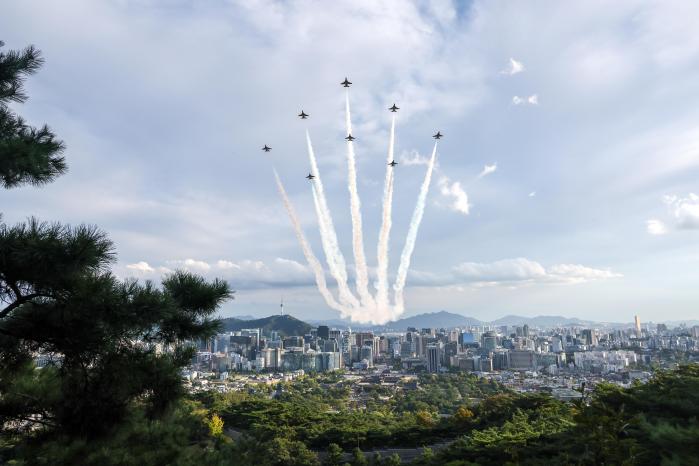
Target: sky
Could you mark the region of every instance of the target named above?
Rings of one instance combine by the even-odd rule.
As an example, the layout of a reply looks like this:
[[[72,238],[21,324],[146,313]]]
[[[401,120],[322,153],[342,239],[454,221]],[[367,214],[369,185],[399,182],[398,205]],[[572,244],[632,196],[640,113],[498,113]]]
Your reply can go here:
[[[304,319],[338,318],[319,295],[275,186],[272,167],[279,172],[317,257],[322,253],[309,183],[304,130],[311,134],[342,250],[351,264],[351,230],[345,146],[343,78],[349,80],[366,251],[370,267],[375,267],[391,103],[397,103],[395,195],[390,270],[394,273],[437,129],[444,133],[406,288],[406,315],[445,310],[491,321],[505,315],[563,315],[602,321],[657,321],[699,318],[699,3],[688,1],[497,2],[320,1],[66,0],[6,0],[0,16],[0,38],[10,50],[33,44],[44,52],[45,66],[26,83],[30,101],[13,107],[33,125],[47,123],[65,142],[69,173],[41,189],[23,187],[0,193],[4,222],[17,223],[30,216],[72,224],[95,224],[109,233],[119,255],[113,271],[121,278],[155,279],[178,268],[228,280],[237,293],[221,314],[264,316],[278,312],[282,297],[287,312]],[[312,116],[304,122],[295,116],[302,109]],[[274,148],[269,154],[259,151],[264,143]]]

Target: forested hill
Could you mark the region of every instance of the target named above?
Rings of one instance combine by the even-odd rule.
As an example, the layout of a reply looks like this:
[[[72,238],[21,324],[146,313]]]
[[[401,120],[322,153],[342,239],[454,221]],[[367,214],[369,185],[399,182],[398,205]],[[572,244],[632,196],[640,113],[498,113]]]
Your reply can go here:
[[[235,331],[243,329],[260,328],[263,333],[268,334],[272,331],[277,331],[281,336],[298,335],[304,335],[309,333],[312,327],[311,325],[292,316],[288,315],[281,316],[279,315],[275,315],[264,318],[251,320],[244,320],[236,318],[226,318],[222,319],[223,331]]]

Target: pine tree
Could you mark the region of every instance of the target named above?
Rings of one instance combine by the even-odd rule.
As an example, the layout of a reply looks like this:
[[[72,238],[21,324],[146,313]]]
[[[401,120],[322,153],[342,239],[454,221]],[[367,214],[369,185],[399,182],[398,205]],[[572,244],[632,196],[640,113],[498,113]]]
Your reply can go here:
[[[109,269],[116,257],[113,245],[106,233],[93,226],[69,226],[31,220],[11,227],[0,222],[0,434],[66,435],[70,438],[96,437],[107,433],[124,420],[132,409],[142,410],[151,419],[161,417],[183,393],[180,371],[192,358],[195,350],[184,342],[214,335],[220,324],[213,316],[222,302],[233,296],[227,282],[216,280],[209,282],[193,274],[177,271],[164,278],[161,288],[150,282],[122,281],[113,276]],[[29,46],[25,50],[0,53],[0,182],[6,189],[25,184],[41,185],[64,173],[63,145],[48,128],[33,129],[9,109],[8,102],[25,102],[24,79],[38,69],[42,62],[39,51]],[[38,353],[48,357],[46,365],[39,370],[33,360]]]
[[[46,125],[38,129],[27,125],[24,120],[10,109],[8,104],[25,102],[27,97],[24,91],[24,80],[39,69],[43,62],[40,52],[31,45],[22,51],[0,52],[0,184],[6,188],[10,188],[26,184],[41,185],[49,182],[66,171],[66,163],[61,154],[64,148],[62,141],[58,140]],[[0,40],[0,49],[5,44]]]

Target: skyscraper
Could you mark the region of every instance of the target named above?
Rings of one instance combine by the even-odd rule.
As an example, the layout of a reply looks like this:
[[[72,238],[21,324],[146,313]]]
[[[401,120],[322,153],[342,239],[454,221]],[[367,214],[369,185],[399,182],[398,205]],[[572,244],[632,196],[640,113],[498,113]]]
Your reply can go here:
[[[429,372],[438,372],[440,365],[440,348],[435,344],[428,344],[427,347],[427,364]]]
[[[637,338],[640,338],[641,336],[641,324],[640,319],[638,315],[636,315],[634,316],[635,322],[635,330]]]
[[[317,329],[317,334],[318,338],[325,340],[328,340],[330,332],[329,331],[329,327],[324,325],[320,325]]]

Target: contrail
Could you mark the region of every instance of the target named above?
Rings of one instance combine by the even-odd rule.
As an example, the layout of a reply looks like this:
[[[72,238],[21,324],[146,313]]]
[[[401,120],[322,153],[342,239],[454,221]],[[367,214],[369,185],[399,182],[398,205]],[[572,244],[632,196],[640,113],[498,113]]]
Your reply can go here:
[[[344,305],[359,307],[359,302],[352,294],[347,284],[347,276],[345,259],[339,247],[335,229],[325,196],[321,178],[316,161],[309,133],[306,130],[306,138],[312,174],[316,177],[312,181],[314,201],[319,222],[321,235],[321,240],[330,272],[338,284],[338,294],[340,302]]]
[[[350,194],[350,200],[352,227],[353,242],[352,242],[355,261],[355,268],[357,292],[362,302],[362,305],[366,307],[375,307],[375,302],[368,289],[368,273],[363,241],[363,231],[361,211],[361,204],[357,188],[356,160],[353,142],[349,139],[347,144],[348,180],[348,187]],[[346,122],[347,134],[351,135],[352,131],[351,116],[349,98],[349,91],[346,92]]]
[[[273,169],[277,185],[278,190],[281,196],[285,207],[292,223],[297,239],[301,245],[302,251],[306,259],[314,274],[316,283],[319,290],[329,307],[340,311],[344,313],[345,311],[342,306],[338,303],[328,289],[323,268],[313,252],[304,234],[295,210],[284,188],[276,169]]]
[[[426,173],[411,220],[405,244],[401,255],[400,264],[397,273],[396,281],[394,285],[395,314],[399,314],[403,312],[404,305],[403,298],[403,291],[407,276],[407,272],[410,265],[411,257],[414,249],[418,231],[424,212],[425,205],[436,157],[437,145],[436,140]]]
[[[389,242],[390,232],[392,225],[392,206],[394,171],[394,167],[389,165],[394,159],[395,124],[396,120],[395,114],[392,119],[387,160],[383,199],[382,222],[379,237],[377,251],[377,304],[379,309],[388,307],[388,288]]]

